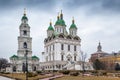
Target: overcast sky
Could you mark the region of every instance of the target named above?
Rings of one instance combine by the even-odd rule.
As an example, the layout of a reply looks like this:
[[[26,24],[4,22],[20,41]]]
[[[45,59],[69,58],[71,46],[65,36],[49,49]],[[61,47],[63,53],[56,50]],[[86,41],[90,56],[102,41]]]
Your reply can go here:
[[[98,44],[99,40],[100,41],[102,45],[103,51],[110,53],[113,51],[118,52],[120,49],[120,44],[119,46],[120,40],[120,0],[0,0],[0,57],[6,58],[9,59],[13,54],[17,54],[18,46],[17,42],[18,44],[17,38],[19,35],[19,26],[21,23],[21,18],[23,15],[24,8],[28,9],[27,10],[27,16],[29,20],[29,24],[31,28],[31,37],[33,38],[32,43],[33,56],[34,55],[38,55],[41,61],[41,52],[44,51],[44,39],[47,35],[46,34],[47,27],[48,29],[50,19],[52,19],[52,21],[53,25],[54,25],[57,19],[57,15],[60,11],[62,8],[65,22],[67,26],[67,30],[68,30],[71,24],[72,17],[74,16],[75,20],[75,24],[77,25],[78,29],[78,36],[80,36],[81,40],[81,48],[84,52],[88,54],[88,57],[90,57],[90,54],[96,52],[96,48]]]

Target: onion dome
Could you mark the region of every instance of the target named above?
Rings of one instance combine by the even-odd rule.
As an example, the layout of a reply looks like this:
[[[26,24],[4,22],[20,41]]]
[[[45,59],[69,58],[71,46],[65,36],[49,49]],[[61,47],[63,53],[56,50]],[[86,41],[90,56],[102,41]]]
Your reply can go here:
[[[54,28],[52,26],[52,22],[50,20],[50,24],[47,30],[51,30],[54,31]]]
[[[24,13],[22,19],[20,20],[28,20],[28,18],[26,16],[26,10],[24,8]]]
[[[74,28],[77,29],[77,28],[74,22],[74,18],[73,17],[72,23],[70,27],[70,29]]]
[[[55,25],[66,26],[65,24],[65,20],[64,22],[63,17],[62,11],[61,9],[61,11],[60,18],[58,13],[56,24],[55,22]]]

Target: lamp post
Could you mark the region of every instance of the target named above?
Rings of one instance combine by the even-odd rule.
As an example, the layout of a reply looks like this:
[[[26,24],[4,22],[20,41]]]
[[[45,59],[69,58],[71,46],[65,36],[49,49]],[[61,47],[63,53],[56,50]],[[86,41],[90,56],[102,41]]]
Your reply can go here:
[[[26,80],[28,80],[28,74],[27,76],[28,72],[28,65],[27,56],[28,54],[27,45],[24,45],[25,52],[26,64]]]
[[[84,75],[85,69],[85,65],[86,53],[83,53],[83,51],[81,51],[81,55],[82,63],[83,73]]]
[[[54,63],[54,51],[53,54],[53,77],[54,75],[54,66],[55,68]]]
[[[25,54],[26,60],[26,80],[28,80],[28,74],[27,76],[28,72],[28,65],[27,58],[28,50],[26,50],[26,56]]]

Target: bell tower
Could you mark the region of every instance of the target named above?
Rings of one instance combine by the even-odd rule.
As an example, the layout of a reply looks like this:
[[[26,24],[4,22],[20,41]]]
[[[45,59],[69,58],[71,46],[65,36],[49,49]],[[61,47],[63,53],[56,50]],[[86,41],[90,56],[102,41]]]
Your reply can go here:
[[[28,50],[28,57],[32,57],[32,38],[30,36],[30,26],[28,24],[28,19],[26,15],[26,11],[24,9],[24,12],[23,16],[21,20],[21,25],[19,27],[19,31],[20,35],[18,37],[18,49],[17,53],[19,57],[24,57],[25,55],[25,51]]]

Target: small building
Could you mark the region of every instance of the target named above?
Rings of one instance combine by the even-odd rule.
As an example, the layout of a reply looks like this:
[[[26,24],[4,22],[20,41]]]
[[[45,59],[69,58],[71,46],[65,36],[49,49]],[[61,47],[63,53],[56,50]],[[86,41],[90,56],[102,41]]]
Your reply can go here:
[[[108,55],[108,53],[103,51],[102,52],[102,47],[100,41],[97,47],[97,51],[92,54],[91,53],[91,58],[89,60],[90,62],[94,62],[95,60],[101,58],[99,57],[103,57],[107,55]]]

